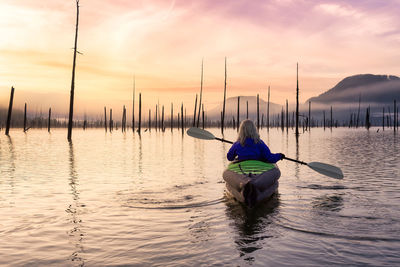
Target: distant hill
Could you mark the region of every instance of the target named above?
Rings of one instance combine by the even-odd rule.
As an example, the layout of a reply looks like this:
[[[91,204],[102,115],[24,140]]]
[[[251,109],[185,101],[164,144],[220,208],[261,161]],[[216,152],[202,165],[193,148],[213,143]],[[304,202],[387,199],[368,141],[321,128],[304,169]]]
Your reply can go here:
[[[354,103],[358,102],[360,95],[362,103],[372,105],[379,105],[387,103],[393,103],[394,99],[400,100],[400,78],[392,75],[385,75],[361,74],[360,75],[356,75],[345,78],[332,88],[316,97],[313,97],[305,102],[311,101],[313,103],[328,104],[339,103],[343,104],[348,103]]]
[[[246,118],[247,108],[247,103],[248,101],[249,118],[255,119],[257,115],[257,96],[240,96],[240,113],[241,119]],[[237,103],[238,97],[231,97],[226,99],[226,107],[225,116],[226,120],[231,120],[234,116],[236,119],[237,113]],[[223,101],[216,107],[208,111],[207,115],[209,119],[220,119],[221,114],[223,105]],[[282,106],[274,103],[270,103],[270,115],[276,114],[281,112]],[[259,103],[260,101],[260,120],[262,116],[262,113],[265,117],[267,113],[267,102],[260,98]]]

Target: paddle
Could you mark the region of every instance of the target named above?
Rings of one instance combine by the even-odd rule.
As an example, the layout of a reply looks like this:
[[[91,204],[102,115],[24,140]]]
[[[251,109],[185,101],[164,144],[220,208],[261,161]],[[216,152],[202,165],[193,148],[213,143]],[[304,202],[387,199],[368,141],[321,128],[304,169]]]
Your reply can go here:
[[[286,157],[283,158],[286,160],[292,161],[303,165],[306,165],[313,170],[319,173],[332,178],[339,179],[343,179],[343,174],[340,168],[339,168],[335,166],[324,163],[318,162],[312,162],[308,163],[301,161],[300,161]],[[228,143],[233,144],[233,142],[220,138],[215,137],[211,132],[198,128],[194,127],[187,129],[187,134],[192,137],[205,140],[216,140]]]

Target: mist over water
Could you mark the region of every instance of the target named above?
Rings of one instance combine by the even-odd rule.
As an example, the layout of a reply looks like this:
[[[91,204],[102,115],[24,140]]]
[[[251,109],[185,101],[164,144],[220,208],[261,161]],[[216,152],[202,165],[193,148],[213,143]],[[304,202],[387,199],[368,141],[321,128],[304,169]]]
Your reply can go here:
[[[279,192],[267,202],[253,209],[244,208],[226,193],[222,172],[227,165],[226,154],[231,145],[214,141],[199,140],[168,129],[163,133],[152,130],[141,135],[116,131],[111,134],[99,129],[86,131],[74,130],[72,143],[67,143],[65,130],[57,129],[48,134],[45,130],[29,130],[26,135],[20,130],[12,130],[9,137],[0,134],[0,244],[0,265],[18,266],[27,265],[80,266],[126,265],[131,266],[194,266],[200,265],[255,266],[323,266],[328,265],[379,266],[383,265],[394,266],[400,264],[400,181],[399,136],[391,131],[340,128],[332,130],[314,129],[301,135],[297,144],[292,131],[271,130],[261,129],[261,137],[273,151],[307,162],[318,161],[340,166],[345,176],[341,181],[320,175],[307,167],[283,160],[278,163],[281,173]],[[236,137],[236,131],[227,129],[224,138],[233,141]],[[220,129],[210,129],[216,136],[220,136]]]

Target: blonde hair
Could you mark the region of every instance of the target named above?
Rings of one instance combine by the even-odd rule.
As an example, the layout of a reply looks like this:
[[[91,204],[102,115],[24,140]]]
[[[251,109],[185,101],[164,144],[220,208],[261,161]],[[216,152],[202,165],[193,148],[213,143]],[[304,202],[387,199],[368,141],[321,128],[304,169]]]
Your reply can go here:
[[[260,141],[260,137],[256,127],[253,121],[247,119],[243,121],[242,121],[240,125],[237,142],[238,140],[243,147],[244,147],[246,138],[250,138],[254,140],[254,143],[258,143]]]

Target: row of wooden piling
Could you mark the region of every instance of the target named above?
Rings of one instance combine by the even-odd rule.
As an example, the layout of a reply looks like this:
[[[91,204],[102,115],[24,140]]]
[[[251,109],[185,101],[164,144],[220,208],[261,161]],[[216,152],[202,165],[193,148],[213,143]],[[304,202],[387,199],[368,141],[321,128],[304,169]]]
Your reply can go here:
[[[232,116],[232,120],[224,121],[224,127],[222,127],[222,121],[208,121],[205,115],[204,104],[201,105],[201,109],[197,109],[197,96],[196,94],[195,105],[195,112],[192,123],[188,118],[182,102],[181,107],[181,112],[177,114],[177,118],[174,118],[174,106],[171,102],[171,113],[168,121],[165,117],[165,110],[164,106],[156,105],[155,121],[152,124],[151,117],[151,108],[149,112],[147,129],[151,131],[152,127],[156,130],[165,131],[168,124],[171,130],[174,128],[184,129],[190,126],[209,127],[220,127],[222,132],[225,127],[232,127],[238,130],[240,123],[240,96],[237,97],[237,105],[236,118]],[[369,106],[365,113],[365,121],[363,124],[360,115],[360,110],[355,113],[351,113],[349,121],[341,125],[338,121],[333,119],[333,107],[330,108],[330,118],[328,119],[324,110],[323,113],[323,121],[314,120],[311,116],[311,102],[309,102],[308,109],[308,116],[300,115],[303,119],[299,121],[298,126],[306,131],[314,127],[332,128],[340,126],[357,127],[363,126],[368,129],[372,126],[371,119],[371,110]],[[288,100],[286,100],[286,109],[282,108],[281,113],[273,117],[272,124],[270,121],[269,109],[267,108],[266,124],[263,113],[260,121],[259,96],[257,94],[257,113],[256,124],[258,128],[280,127],[282,130],[296,127],[295,111],[290,114],[288,107]],[[382,110],[382,129],[389,128],[393,128],[396,132],[398,128],[398,108],[395,99],[392,108],[397,112],[392,112],[388,106],[386,114],[385,106]],[[86,115],[83,124],[83,128],[104,126],[106,132],[114,130],[114,126],[119,125],[113,121],[113,110],[109,109],[109,118],[107,118],[107,108],[104,106],[104,122],[98,121],[94,124],[87,121]],[[126,118],[127,110],[125,104],[123,107],[122,117],[120,126],[122,131],[126,132],[127,128],[131,127],[133,131],[137,126],[136,132],[140,132],[142,128],[141,101],[141,92],[139,95],[139,120],[138,125],[135,125],[135,115],[133,111],[132,125],[128,126]],[[11,91],[6,126],[6,133],[8,136],[11,125],[11,117],[13,106],[15,88],[12,86]],[[25,132],[30,129],[33,125],[28,126],[27,113],[27,105],[25,102],[24,109],[23,131]],[[50,133],[52,118],[52,111],[50,107],[47,122],[47,128]],[[248,101],[246,104],[246,118],[248,118]],[[200,115],[202,123],[200,126]],[[58,127],[62,126],[62,124],[58,124]],[[268,96],[270,95],[268,89]]]

